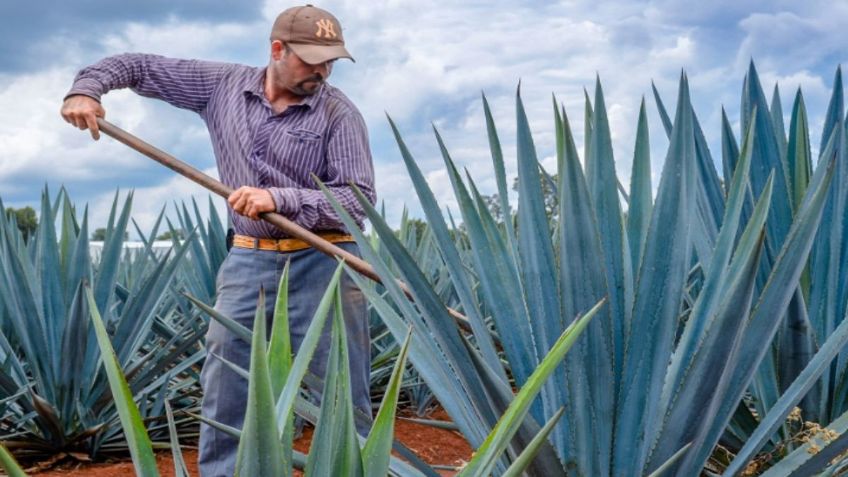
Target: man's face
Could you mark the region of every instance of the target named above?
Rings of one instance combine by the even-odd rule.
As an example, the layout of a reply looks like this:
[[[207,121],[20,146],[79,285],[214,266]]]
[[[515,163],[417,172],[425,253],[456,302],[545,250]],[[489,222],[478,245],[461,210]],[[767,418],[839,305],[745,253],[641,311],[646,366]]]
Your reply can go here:
[[[274,61],[274,66],[276,70],[277,86],[299,96],[307,96],[316,93],[331,73],[333,61],[312,65],[306,63],[302,60],[292,51],[283,46],[279,56],[279,60]]]

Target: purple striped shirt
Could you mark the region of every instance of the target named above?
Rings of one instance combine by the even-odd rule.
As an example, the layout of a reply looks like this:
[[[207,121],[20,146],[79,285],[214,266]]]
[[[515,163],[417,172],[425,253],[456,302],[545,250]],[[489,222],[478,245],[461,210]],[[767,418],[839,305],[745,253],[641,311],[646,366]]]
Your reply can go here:
[[[314,183],[311,174],[318,176],[362,228],[365,215],[349,184],[355,184],[373,204],[375,200],[373,167],[365,122],[355,105],[337,88],[324,84],[316,94],[305,97],[300,104],[289,106],[282,114],[275,114],[264,94],[265,68],[195,60],[174,59],[148,54],[123,54],[104,59],[80,71],[68,95],[82,94],[98,100],[109,90],[128,87],[140,95],[161,99],[172,105],[198,113],[206,123],[210,134],[221,180],[229,187],[251,186],[269,189],[280,213],[309,230],[346,230],[324,195]],[[284,234],[272,225],[236,214],[228,209],[236,233],[250,236],[282,238]]]

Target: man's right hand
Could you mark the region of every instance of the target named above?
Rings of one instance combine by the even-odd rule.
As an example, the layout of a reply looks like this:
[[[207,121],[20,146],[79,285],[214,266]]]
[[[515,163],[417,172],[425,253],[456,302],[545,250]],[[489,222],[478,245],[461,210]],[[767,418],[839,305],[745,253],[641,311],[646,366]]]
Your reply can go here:
[[[77,127],[81,130],[89,129],[93,139],[98,140],[100,136],[99,129],[96,119],[98,117],[105,118],[105,111],[101,104],[93,98],[83,95],[73,95],[66,98],[63,103],[61,110],[61,115],[65,121]]]

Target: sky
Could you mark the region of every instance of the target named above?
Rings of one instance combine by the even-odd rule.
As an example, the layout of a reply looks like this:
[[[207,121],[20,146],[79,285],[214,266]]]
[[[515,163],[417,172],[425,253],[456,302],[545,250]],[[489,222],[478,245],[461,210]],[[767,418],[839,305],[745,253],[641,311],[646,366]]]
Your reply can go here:
[[[515,177],[515,94],[519,82],[541,162],[555,172],[552,95],[566,107],[579,146],[582,142],[584,88],[592,96],[598,76],[602,84],[609,116],[618,175],[625,185],[629,180],[639,107],[644,96],[648,112],[655,188],[667,145],[650,87],[653,80],[672,113],[681,70],[688,74],[693,102],[716,161],[720,164],[720,120],[723,107],[738,134],[740,94],[744,75],[752,58],[769,95],[777,82],[787,122],[796,90],[801,87],[807,105],[813,146],[817,145],[837,66],[848,61],[843,29],[848,22],[848,1],[777,1],[565,0],[559,2],[404,0],[347,1],[332,0],[314,4],[334,13],[342,25],[347,46],[357,62],[337,61],[330,82],[348,95],[360,109],[369,129],[379,201],[384,201],[389,224],[397,224],[405,206],[413,216],[423,216],[385,116],[394,119],[443,207],[453,207],[453,199],[432,129],[438,128],[458,165],[468,169],[483,193],[496,193],[480,93],[484,93],[491,104],[506,156],[508,177]],[[0,2],[0,198],[7,207],[37,206],[45,185],[53,194],[64,185],[77,206],[89,205],[91,229],[105,225],[116,189],[134,192],[133,215],[143,231],[149,229],[161,209],[195,196],[205,206],[209,193],[106,136],[98,141],[62,121],[58,109],[78,70],[104,57],[124,52],[142,52],[262,66],[268,63],[270,26],[278,13],[293,4],[287,1],[159,0],[120,2],[108,0]],[[206,126],[198,115],[120,89],[103,97],[107,119],[213,176],[217,176]],[[215,199],[223,214],[225,201]]]

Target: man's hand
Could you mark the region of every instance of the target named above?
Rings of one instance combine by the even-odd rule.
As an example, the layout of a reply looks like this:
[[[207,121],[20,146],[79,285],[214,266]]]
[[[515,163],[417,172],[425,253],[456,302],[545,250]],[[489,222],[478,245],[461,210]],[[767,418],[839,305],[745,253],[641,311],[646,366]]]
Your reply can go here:
[[[242,186],[231,194],[227,200],[229,204],[235,212],[241,215],[246,216],[254,220],[259,220],[259,213],[276,211],[276,205],[272,196],[268,190],[254,187]]]
[[[99,128],[96,121],[97,117],[105,118],[105,110],[99,102],[90,97],[83,95],[73,95],[64,100],[61,110],[61,114],[65,121],[77,127],[81,130],[89,129],[93,139],[98,140],[100,136],[99,133]]]

